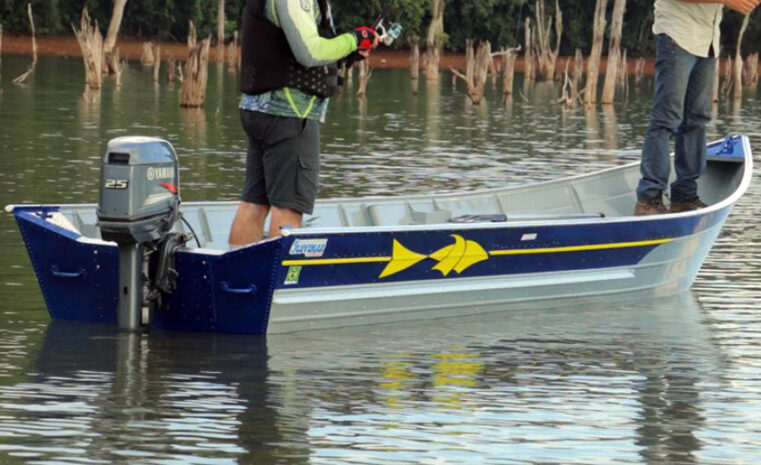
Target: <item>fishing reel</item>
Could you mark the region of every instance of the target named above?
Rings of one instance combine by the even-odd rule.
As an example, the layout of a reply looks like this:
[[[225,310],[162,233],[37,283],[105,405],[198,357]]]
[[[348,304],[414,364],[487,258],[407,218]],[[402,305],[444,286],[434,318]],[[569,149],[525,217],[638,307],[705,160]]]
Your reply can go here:
[[[374,29],[379,34],[379,40],[387,46],[390,46],[394,41],[400,37],[403,31],[401,24],[392,22],[388,28],[383,24],[384,19],[382,17],[376,24]]]

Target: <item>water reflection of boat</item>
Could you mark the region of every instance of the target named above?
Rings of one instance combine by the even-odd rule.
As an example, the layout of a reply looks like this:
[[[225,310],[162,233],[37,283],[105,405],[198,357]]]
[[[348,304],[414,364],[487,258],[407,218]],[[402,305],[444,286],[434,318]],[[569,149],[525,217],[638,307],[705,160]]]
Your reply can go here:
[[[53,321],[48,328],[40,352],[12,393],[15,408],[0,415],[0,431],[14,430],[10,445],[52,461],[65,450],[69,461],[80,457],[112,463],[139,457],[142,462],[182,463],[189,453],[197,460],[265,463],[339,463],[341,454],[361,454],[367,463],[389,463],[388,454],[405,457],[409,463],[433,462],[447,452],[450,463],[503,462],[506,457],[521,457],[532,463],[593,463],[614,457],[622,463],[690,463],[702,445],[698,432],[706,433],[707,389],[721,389],[722,358],[702,321],[701,307],[691,293],[681,293],[675,296],[631,303],[606,303],[558,308],[544,312],[516,311],[497,321],[488,314],[448,319],[429,325],[394,324],[313,331],[297,339],[284,335],[261,337],[188,333],[125,334],[104,326]],[[57,432],[40,444],[35,438],[53,424]],[[7,400],[7,381],[0,389],[0,399]],[[33,408],[44,400],[44,408]]]
[[[741,136],[710,144],[707,172],[700,178],[700,193],[710,207],[698,211],[646,217],[632,217],[635,186],[640,174],[637,163],[572,178],[528,186],[457,194],[329,200],[319,203],[303,229],[291,231],[286,236],[229,252],[225,244],[236,203],[189,203],[182,206],[184,215],[197,233],[200,247],[190,244],[176,253],[177,289],[164,297],[150,324],[154,328],[258,334],[468,314],[539,305],[549,306],[601,297],[670,294],[689,288],[736,200],[744,193],[751,179],[752,157],[749,139]],[[52,318],[113,323],[117,321],[118,287],[117,247],[100,239],[95,205],[11,206],[22,233]]]

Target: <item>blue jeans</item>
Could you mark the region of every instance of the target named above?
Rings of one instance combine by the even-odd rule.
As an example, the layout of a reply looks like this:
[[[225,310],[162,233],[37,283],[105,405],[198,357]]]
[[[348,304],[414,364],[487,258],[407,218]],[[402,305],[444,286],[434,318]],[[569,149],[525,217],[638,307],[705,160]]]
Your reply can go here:
[[[641,161],[641,179],[637,188],[638,200],[651,200],[666,190],[670,173],[670,140],[673,135],[676,139],[674,164],[677,178],[671,186],[671,201],[685,201],[697,196],[697,180],[706,169],[706,125],[711,118],[712,91],[716,61],[714,57],[703,58],[693,55],[680,47],[667,34],[657,34],[656,39],[655,94],[650,123],[643,145]]]

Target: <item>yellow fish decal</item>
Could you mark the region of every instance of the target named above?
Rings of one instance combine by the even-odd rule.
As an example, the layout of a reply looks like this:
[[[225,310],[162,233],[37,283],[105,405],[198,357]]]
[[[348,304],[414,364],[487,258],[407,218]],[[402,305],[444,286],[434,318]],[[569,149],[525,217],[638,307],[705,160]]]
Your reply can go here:
[[[461,235],[452,235],[456,243],[445,247],[429,255],[419,254],[408,249],[395,239],[393,245],[392,258],[379,277],[384,278],[403,271],[428,258],[434,259],[438,262],[432,269],[442,272],[443,276],[448,276],[453,270],[459,274],[475,264],[487,260],[490,256],[481,245],[474,241],[466,240]]]

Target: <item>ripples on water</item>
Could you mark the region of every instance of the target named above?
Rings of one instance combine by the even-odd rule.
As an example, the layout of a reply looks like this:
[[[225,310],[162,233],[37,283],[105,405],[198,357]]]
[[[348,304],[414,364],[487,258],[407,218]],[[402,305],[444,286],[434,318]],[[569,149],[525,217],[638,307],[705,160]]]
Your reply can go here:
[[[749,464],[761,461],[761,325],[756,303],[761,296],[760,183],[754,182],[731,216],[690,293],[654,301],[602,304],[454,319],[257,338],[168,333],[128,336],[97,326],[50,323],[14,223],[4,214],[0,221],[0,463],[372,463],[544,463]],[[375,71],[365,103],[346,92],[334,99],[323,137],[322,196],[349,196],[471,189],[555,178],[636,160],[650,102],[648,82],[610,111],[560,111],[555,103],[559,89],[541,83],[517,95],[505,108],[494,93],[485,106],[473,108],[445,77],[439,87],[420,82],[420,95],[412,97],[404,72]],[[83,95],[81,82],[59,79],[60,75],[81,75],[81,61],[43,57],[28,87],[15,87],[8,81],[26,68],[27,58],[3,56],[0,104],[0,203],[96,202],[100,158],[108,139],[125,134],[159,135],[172,141],[180,154],[184,200],[235,199],[241,182],[244,144],[237,117],[234,76],[212,67],[207,108],[197,113],[178,110],[176,89],[152,87],[150,73],[132,64],[118,90],[108,83],[100,95]],[[761,105],[752,92],[740,108],[722,102],[709,132],[717,138],[728,132],[748,133],[761,153]]]

